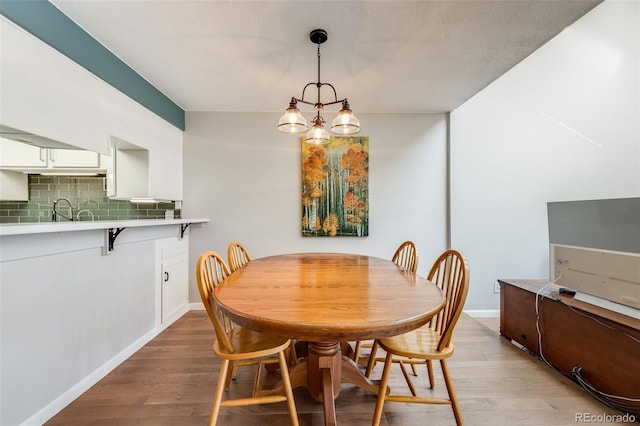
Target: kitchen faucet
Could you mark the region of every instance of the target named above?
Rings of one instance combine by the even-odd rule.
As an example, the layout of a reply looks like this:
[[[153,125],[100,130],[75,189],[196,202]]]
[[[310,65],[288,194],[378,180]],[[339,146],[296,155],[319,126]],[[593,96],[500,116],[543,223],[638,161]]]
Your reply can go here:
[[[79,221],[81,220],[80,217],[82,213],[86,213],[90,216],[90,220],[93,221],[94,221],[94,215],[92,211],[88,209],[82,209],[76,213],[76,220]]]
[[[71,203],[69,199],[64,197],[62,197],[57,199],[53,202],[52,213],[52,222],[58,222],[58,217],[60,216],[71,221],[73,221],[73,211]],[[65,201],[68,205],[68,211],[67,216],[57,211],[57,204],[62,201]]]

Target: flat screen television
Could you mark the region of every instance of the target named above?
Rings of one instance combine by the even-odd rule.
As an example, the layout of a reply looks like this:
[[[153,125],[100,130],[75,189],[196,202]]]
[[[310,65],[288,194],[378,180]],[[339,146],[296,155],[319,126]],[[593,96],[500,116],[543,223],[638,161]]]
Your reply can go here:
[[[640,197],[615,199],[551,202],[547,204],[550,250],[550,279],[560,285],[575,290],[577,299],[604,307],[640,319]]]

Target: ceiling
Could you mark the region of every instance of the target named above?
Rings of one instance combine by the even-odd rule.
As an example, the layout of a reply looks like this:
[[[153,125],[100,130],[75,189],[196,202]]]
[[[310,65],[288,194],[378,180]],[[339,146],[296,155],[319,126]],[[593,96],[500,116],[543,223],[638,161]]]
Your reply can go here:
[[[597,5],[602,0],[512,0],[486,1],[480,0],[436,1],[363,0],[349,1],[295,0],[272,1],[160,0],[50,0],[64,13],[152,84],[186,111],[285,111],[291,96],[301,97],[304,84],[317,81],[317,47],[309,39],[310,30],[321,28],[328,32],[328,41],[321,45],[321,81],[334,84],[339,99],[347,97],[355,113],[364,112],[439,112],[452,111]],[[315,101],[316,89],[311,87],[305,98]],[[332,101],[332,94],[323,90],[322,102]]]

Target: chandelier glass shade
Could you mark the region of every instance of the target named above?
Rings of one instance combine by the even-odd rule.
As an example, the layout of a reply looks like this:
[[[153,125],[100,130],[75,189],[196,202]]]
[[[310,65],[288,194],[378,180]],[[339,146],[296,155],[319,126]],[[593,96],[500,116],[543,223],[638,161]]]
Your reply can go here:
[[[343,102],[343,107],[339,112],[337,117],[332,121],[331,130],[334,134],[343,135],[350,135],[358,133],[360,129],[360,125],[359,121],[353,114],[350,108],[347,100],[345,99]]]
[[[322,145],[330,143],[330,137],[329,133],[325,130],[324,125],[324,121],[321,116],[318,115],[314,120],[314,124],[311,129],[307,134],[305,138],[305,142],[309,144],[318,145]]]
[[[309,129],[307,121],[301,113],[297,106],[298,102],[314,106],[317,114],[312,121],[312,126],[305,138],[306,143],[318,145],[329,144],[330,136],[324,127],[325,119],[319,114],[325,106],[341,103],[342,107],[337,117],[332,121],[330,131],[335,134],[343,136],[357,134],[360,130],[359,120],[355,117],[346,98],[339,100],[334,86],[329,83],[322,83],[320,79],[320,45],[327,40],[327,31],[317,28],[310,33],[310,40],[317,45],[318,69],[318,77],[317,82],[311,82],[304,86],[301,98],[292,97],[288,107],[278,124],[278,130],[290,134],[297,134],[305,132]],[[317,86],[317,101],[313,102],[305,100],[306,89],[310,86]],[[325,85],[333,91],[333,100],[326,102],[321,102],[321,89]]]
[[[295,134],[305,132],[308,128],[307,121],[301,113],[296,104],[298,104],[293,97],[288,109],[287,109],[285,113],[280,119],[278,125],[278,130],[286,133]]]

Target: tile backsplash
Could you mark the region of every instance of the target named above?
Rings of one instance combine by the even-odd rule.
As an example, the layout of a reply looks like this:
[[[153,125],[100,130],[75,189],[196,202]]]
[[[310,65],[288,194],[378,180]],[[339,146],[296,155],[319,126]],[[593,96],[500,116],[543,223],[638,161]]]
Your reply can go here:
[[[13,223],[26,223],[51,222],[53,202],[62,197],[68,198],[71,202],[74,220],[86,221],[97,220],[165,219],[165,210],[175,210],[175,202],[163,202],[151,204],[138,204],[120,200],[112,200],[107,197],[105,188],[104,177],[96,176],[53,176],[29,175],[29,201],[0,201],[0,223],[4,224]],[[60,202],[57,211],[67,217],[68,209],[66,202]],[[180,217],[180,210],[176,210],[174,214],[176,219]],[[67,221],[62,216],[58,221]]]

